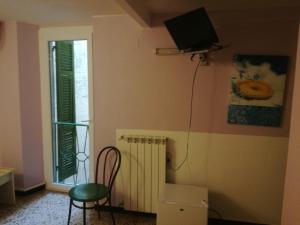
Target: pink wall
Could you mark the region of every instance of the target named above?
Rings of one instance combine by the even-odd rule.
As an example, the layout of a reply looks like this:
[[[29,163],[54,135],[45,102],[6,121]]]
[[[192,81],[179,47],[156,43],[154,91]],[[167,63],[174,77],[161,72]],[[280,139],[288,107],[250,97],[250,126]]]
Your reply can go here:
[[[3,53],[1,53],[1,50],[4,46],[4,37],[3,39],[4,31],[4,23],[2,22],[0,22],[0,57],[3,57]],[[1,166],[3,162],[2,157],[3,142],[2,139],[3,133],[3,129],[0,129],[0,164]],[[1,119],[0,121],[0,127],[3,127],[2,124],[3,123]],[[0,69],[1,71],[1,67],[0,65]]]
[[[19,68],[20,96],[21,125],[22,135],[23,165],[24,187],[25,188],[42,183],[44,179],[43,176],[43,167],[42,144],[42,131],[41,108],[41,101],[39,65],[38,34],[38,26],[22,23],[18,23],[18,46]]]
[[[96,146],[99,147],[108,144],[114,143],[114,138],[115,128],[125,128],[173,130],[182,130],[186,129],[188,118],[188,99],[190,95],[190,85],[195,64],[191,62],[188,57],[159,57],[154,54],[155,47],[162,46],[168,46],[170,42],[167,32],[162,28],[141,30],[133,21],[126,17],[122,16],[118,17],[110,17],[95,21],[94,28],[94,91],[95,113],[95,137],[101,137],[100,139],[96,138]],[[201,126],[197,130],[204,131],[210,129],[210,109],[209,105],[210,99],[213,89],[208,85],[199,90],[200,94],[195,95],[195,109],[200,108],[200,102],[206,103],[197,119]],[[215,77],[212,76],[199,76],[200,83],[211,83]],[[213,70],[212,67],[203,67],[199,70],[206,74],[211,74]]]
[[[223,24],[219,27],[218,32],[222,41],[231,44],[230,48],[216,53],[211,61],[211,66],[205,67],[200,67],[196,84],[192,131],[221,133],[289,137],[289,124],[294,62],[297,31],[296,22],[291,23],[279,22],[275,23],[265,22],[266,23],[230,24]],[[196,63],[190,61],[189,56],[156,56],[153,51],[157,47],[170,47],[175,46],[165,28],[141,29],[130,19],[125,16],[108,17],[95,20],[94,29],[94,74],[95,126],[96,147],[114,143],[114,133],[116,128],[155,129],[162,130],[187,130],[188,113],[192,76]],[[226,121],[232,59],[233,53],[277,54],[289,55],[291,59],[290,68],[282,127],[278,128],[255,126],[249,126],[229,125]]]
[[[282,225],[296,225],[300,223],[300,216],[299,212],[300,206],[300,162],[299,164],[300,156],[300,142],[299,138],[300,128],[300,104],[299,100],[300,94],[300,88],[296,84],[300,84],[300,34],[298,40],[298,46],[296,68],[296,73],[294,90],[293,99],[292,116],[290,134],[289,150],[288,155],[286,177],[285,189],[284,194],[284,199],[282,221]]]
[[[0,89],[0,101],[1,105],[0,116],[1,125],[0,146],[0,166],[11,167],[16,169],[15,177],[17,189],[25,189],[31,186],[43,182],[42,148],[41,123],[40,89],[39,74],[38,41],[38,27],[26,24],[14,22],[5,22],[1,32],[0,45],[0,72],[1,76]]]
[[[192,131],[231,134],[267,136],[288,138],[289,130],[291,99],[297,40],[298,20],[286,21],[248,21],[230,20],[227,24],[225,19],[217,28],[220,38],[225,43],[230,44],[230,48],[225,49],[212,55],[210,66],[199,68],[194,98],[194,105]],[[157,56],[153,53],[156,47],[174,47],[174,44],[165,28],[161,27],[142,29],[131,19],[126,16],[115,16],[94,19],[94,41],[93,45],[94,63],[94,102],[95,148],[98,149],[106,145],[115,144],[115,132],[116,128],[182,131],[187,130],[189,102],[190,98],[192,77],[197,62],[191,62],[189,56]],[[290,56],[290,66],[282,127],[277,128],[227,124],[227,113],[230,79],[232,68],[232,56],[236,53],[244,53],[282,55]],[[257,208],[256,216],[248,216],[246,211],[244,219],[253,222],[262,221],[264,217]],[[285,161],[285,157],[272,161],[274,168],[279,170],[281,175],[285,172],[283,168],[279,168],[279,164]],[[223,198],[214,199],[216,204],[227,205]],[[275,196],[280,203],[273,208],[281,210],[281,200],[282,196]],[[257,163],[257,170],[265,168],[263,163]],[[262,193],[264,187],[257,187],[257,193]],[[283,182],[280,182],[276,188],[282,190]],[[278,215],[271,219],[279,223]],[[244,183],[237,183],[238,187],[243,187]],[[234,218],[235,213],[231,212],[230,218]],[[253,145],[257,150],[262,146]],[[243,206],[235,206],[242,210]],[[281,151],[287,151],[284,146]],[[270,158],[275,158],[276,152]],[[218,188],[222,191],[222,185]],[[225,197],[228,193],[222,193]]]
[[[0,40],[1,40],[0,51],[0,73],[1,77],[0,88],[0,101],[1,105],[0,116],[1,132],[0,139],[1,145],[0,152],[2,160],[0,166],[12,167],[16,169],[15,178],[16,186],[21,187],[23,186],[23,179],[22,175],[23,173],[22,150],[21,130],[19,89],[18,66],[17,39],[17,22],[3,22]]]

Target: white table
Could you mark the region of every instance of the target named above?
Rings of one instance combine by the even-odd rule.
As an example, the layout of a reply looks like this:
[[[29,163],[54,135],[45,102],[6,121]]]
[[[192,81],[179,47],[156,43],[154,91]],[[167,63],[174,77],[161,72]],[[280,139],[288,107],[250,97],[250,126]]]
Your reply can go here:
[[[14,177],[13,175],[14,169],[8,168],[1,168],[0,166],[0,203],[7,204],[15,204],[15,194],[14,181]]]

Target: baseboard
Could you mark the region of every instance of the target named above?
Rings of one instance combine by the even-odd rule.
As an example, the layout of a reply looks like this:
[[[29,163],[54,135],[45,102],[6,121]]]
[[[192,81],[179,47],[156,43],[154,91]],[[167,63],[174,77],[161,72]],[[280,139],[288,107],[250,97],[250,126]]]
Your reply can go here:
[[[208,220],[208,224],[211,225],[268,225],[266,224],[250,223],[249,222],[237,221],[227,220],[221,219],[209,218]]]
[[[156,216],[156,214],[150,213],[141,212],[135,211],[125,210],[124,208],[120,207],[114,207],[104,206],[100,206],[100,210],[106,211],[110,211],[122,214],[137,215],[141,216],[154,217]]]
[[[23,189],[19,189],[19,188],[15,190],[16,195],[20,196],[24,196],[29,195],[34,193],[45,189],[45,183],[41,183],[41,184],[36,185],[29,188]]]
[[[152,217],[156,217],[156,214],[150,213],[141,212],[125,210],[125,209],[121,207],[116,207],[102,206],[101,205],[100,210],[106,211],[110,211],[123,214],[127,214],[134,215]],[[268,224],[263,224],[253,223],[238,221],[227,220],[221,219],[209,218],[208,221],[208,225],[266,225]]]

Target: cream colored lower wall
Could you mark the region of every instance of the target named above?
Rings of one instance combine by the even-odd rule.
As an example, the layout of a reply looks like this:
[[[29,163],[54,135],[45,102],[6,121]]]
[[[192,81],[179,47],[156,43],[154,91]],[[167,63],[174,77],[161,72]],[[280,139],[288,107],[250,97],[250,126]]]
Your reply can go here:
[[[281,209],[284,177],[288,144],[288,138],[259,136],[220,134],[198,133],[192,132],[190,138],[190,148],[188,162],[179,171],[175,172],[168,168],[167,171],[167,182],[182,184],[201,185],[206,185],[209,189],[209,202],[211,207],[219,211],[225,219],[245,221],[275,225],[280,225]],[[130,130],[118,129],[116,136],[118,138],[124,133],[128,134],[129,132],[134,135],[147,135],[168,136],[168,141],[167,150],[170,154],[173,167],[181,162],[185,155],[186,151],[186,144],[187,132],[143,130]]]
[[[212,134],[211,146],[208,150],[208,187],[210,191],[210,202],[213,208],[220,210],[225,218],[251,221],[259,223],[276,225],[280,224],[282,200],[288,143],[288,138],[254,136],[232,135]]]

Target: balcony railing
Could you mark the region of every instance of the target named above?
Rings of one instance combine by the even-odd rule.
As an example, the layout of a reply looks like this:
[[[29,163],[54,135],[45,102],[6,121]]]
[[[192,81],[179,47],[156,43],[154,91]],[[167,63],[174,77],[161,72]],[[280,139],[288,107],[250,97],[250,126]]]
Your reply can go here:
[[[89,179],[89,137],[89,125],[85,123],[81,123],[59,122],[52,122],[53,142],[53,166],[54,182],[69,185],[73,185],[83,183],[87,183]],[[76,127],[76,133],[75,137],[76,141],[76,172],[77,173],[62,181],[59,181],[58,176],[58,169],[59,171],[58,160],[59,155],[58,153],[59,149],[58,148],[57,140],[58,128],[61,126],[71,126]]]

